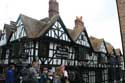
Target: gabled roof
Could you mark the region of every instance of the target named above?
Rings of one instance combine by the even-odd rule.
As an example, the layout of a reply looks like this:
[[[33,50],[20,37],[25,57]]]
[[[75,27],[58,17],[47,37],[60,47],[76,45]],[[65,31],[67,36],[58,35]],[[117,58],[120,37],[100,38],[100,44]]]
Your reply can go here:
[[[34,38],[39,37],[39,35],[41,31],[42,29],[42,32],[45,28],[45,25],[48,24],[42,21],[37,20],[27,16],[21,14],[20,17],[21,18],[24,25],[24,28],[26,32],[28,38]]]
[[[37,20],[27,16],[21,14],[20,17],[21,18],[24,25],[24,28],[26,32],[28,38],[37,38],[44,35],[49,28],[51,28],[51,26],[58,20],[56,19],[61,19],[59,15],[56,15],[51,18],[45,18],[41,20]],[[67,32],[68,34],[68,31]]]
[[[110,54],[111,56],[114,48],[110,43],[106,42],[106,45],[109,56]]]
[[[47,20],[43,19],[45,20],[42,20],[46,22],[46,26],[45,24],[44,29],[41,29],[39,36],[43,36],[46,32],[47,31],[48,31],[55,22],[59,19],[61,20],[60,16],[58,15],[53,16],[50,20],[49,18],[47,23]]]
[[[71,34],[73,30],[68,28],[67,29],[69,34],[71,35]]]
[[[75,28],[72,30],[73,29],[68,29],[68,31],[70,35],[73,40],[73,42],[74,40],[75,42],[80,35],[82,31],[83,33],[84,28],[81,28],[77,27]],[[83,27],[84,27],[84,26],[83,25]]]
[[[46,22],[47,23],[50,19],[51,18],[46,17],[42,19],[39,21]]]
[[[7,41],[11,35],[12,34],[11,29],[9,24],[4,24],[4,28],[6,33],[6,35]]]
[[[7,24],[4,24],[4,28],[6,35],[6,37],[7,41],[8,41],[12,34],[12,33],[16,31],[16,28],[12,28],[11,25]]]
[[[99,51],[100,51],[101,44],[103,43],[104,39],[99,39],[95,37],[91,36],[90,39],[90,41],[94,50],[98,52]]]
[[[73,41],[76,41],[80,35],[82,33],[80,32],[86,31],[84,26],[84,22],[82,20],[82,16],[80,17],[76,16],[75,23],[75,27],[72,29],[68,29],[68,31]]]
[[[121,56],[121,50],[118,48],[119,49],[115,49],[116,56]]]

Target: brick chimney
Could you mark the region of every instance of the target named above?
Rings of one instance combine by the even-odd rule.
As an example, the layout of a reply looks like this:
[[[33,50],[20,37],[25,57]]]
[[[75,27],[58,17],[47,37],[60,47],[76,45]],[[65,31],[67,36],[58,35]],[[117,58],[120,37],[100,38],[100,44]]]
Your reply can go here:
[[[75,28],[79,28],[83,29],[84,24],[82,20],[82,16],[80,17],[76,16],[75,24]]]
[[[57,1],[55,0],[49,0],[49,18],[53,17],[54,15],[58,15],[59,13],[59,5]]]

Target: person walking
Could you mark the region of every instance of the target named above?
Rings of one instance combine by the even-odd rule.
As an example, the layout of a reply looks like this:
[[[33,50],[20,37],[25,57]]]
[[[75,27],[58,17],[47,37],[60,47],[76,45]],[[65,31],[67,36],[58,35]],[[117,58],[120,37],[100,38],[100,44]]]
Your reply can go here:
[[[15,66],[14,65],[10,65],[9,69],[7,70],[6,77],[6,83],[14,83],[15,79],[14,78],[15,73],[14,75]]]

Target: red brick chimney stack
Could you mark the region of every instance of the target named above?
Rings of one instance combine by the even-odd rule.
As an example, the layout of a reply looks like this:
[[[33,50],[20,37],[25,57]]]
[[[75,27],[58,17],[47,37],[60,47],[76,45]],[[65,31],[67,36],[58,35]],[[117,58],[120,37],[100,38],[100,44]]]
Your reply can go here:
[[[75,28],[79,28],[83,29],[84,24],[82,20],[82,16],[80,17],[76,16],[75,24]]]
[[[49,18],[53,17],[54,15],[58,15],[59,13],[59,5],[57,1],[55,0],[49,0]]]

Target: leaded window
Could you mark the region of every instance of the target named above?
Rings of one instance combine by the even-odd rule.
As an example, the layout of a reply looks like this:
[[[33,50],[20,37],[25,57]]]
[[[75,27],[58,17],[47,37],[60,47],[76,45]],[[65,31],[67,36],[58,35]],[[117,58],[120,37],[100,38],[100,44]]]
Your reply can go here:
[[[39,47],[39,55],[38,53],[39,57],[47,58],[49,54],[48,55],[49,51],[49,43],[45,42],[40,42]]]
[[[99,53],[98,57],[98,61],[100,64],[100,62],[105,63],[109,62],[107,61],[107,57],[106,54],[102,53]]]
[[[76,59],[80,60],[84,60],[87,61],[88,60],[87,57],[88,55],[89,57],[90,53],[88,49],[81,47],[75,49],[76,51],[76,56],[77,54]]]
[[[19,44],[20,46],[19,52],[20,60],[21,61],[23,61],[23,63],[30,63],[34,60],[32,59],[37,59],[38,57],[38,47],[37,42],[30,41],[28,42],[23,42]]]
[[[18,42],[14,42],[12,45],[12,49],[10,50],[12,50],[12,54],[11,57],[14,58],[21,58],[19,56],[20,44]]]
[[[91,57],[90,55],[87,56],[88,62],[86,63],[92,65],[97,64],[97,55],[98,57],[97,53],[92,53]]]

